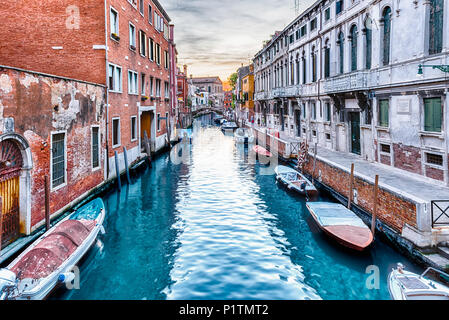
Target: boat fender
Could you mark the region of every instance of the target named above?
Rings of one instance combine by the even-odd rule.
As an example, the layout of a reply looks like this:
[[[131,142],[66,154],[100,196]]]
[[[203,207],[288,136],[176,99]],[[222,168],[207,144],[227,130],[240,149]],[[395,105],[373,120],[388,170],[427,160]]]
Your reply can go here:
[[[58,282],[63,283],[68,283],[72,282],[75,278],[75,274],[72,272],[65,272],[67,273],[63,273],[58,276]]]
[[[100,232],[103,236],[106,232],[103,225],[101,225],[100,228]]]

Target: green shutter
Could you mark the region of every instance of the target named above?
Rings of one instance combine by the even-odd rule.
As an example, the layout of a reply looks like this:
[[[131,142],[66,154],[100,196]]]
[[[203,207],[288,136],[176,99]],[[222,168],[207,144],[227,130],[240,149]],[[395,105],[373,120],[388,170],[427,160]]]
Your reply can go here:
[[[443,27],[443,16],[444,0],[431,0],[430,3],[429,35],[429,54],[439,53],[442,51]]]
[[[442,107],[441,98],[432,98],[424,100],[424,108],[425,106],[424,115],[424,130],[432,132],[441,132],[442,120]]]
[[[388,127],[389,125],[389,100],[382,100],[380,101],[379,116],[379,125],[383,127]]]
[[[371,69],[371,64],[372,46],[372,33],[371,26],[369,26],[366,30],[366,69]]]

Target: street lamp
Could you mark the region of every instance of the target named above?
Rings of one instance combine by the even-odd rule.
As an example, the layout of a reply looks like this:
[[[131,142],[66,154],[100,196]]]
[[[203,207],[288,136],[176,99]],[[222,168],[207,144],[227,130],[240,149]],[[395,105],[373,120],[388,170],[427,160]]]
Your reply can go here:
[[[449,73],[449,65],[425,65],[419,64],[418,69],[418,76],[422,76],[423,74],[423,67],[431,67],[433,69],[438,69],[443,72],[448,73]]]

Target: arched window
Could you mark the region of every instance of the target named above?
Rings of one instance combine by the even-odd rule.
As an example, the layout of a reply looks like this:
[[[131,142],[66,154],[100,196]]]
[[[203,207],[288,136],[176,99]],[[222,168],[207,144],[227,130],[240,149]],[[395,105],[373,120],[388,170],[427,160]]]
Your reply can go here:
[[[337,44],[339,45],[339,72],[342,74],[344,71],[344,36],[343,32],[340,32],[338,38]]]
[[[296,57],[296,84],[299,84],[300,82],[300,64],[299,53]]]
[[[312,49],[311,57],[312,59],[312,82],[316,82],[317,78],[317,62],[315,50],[315,46],[313,46]]]
[[[306,58],[305,53],[303,50],[302,59],[302,83],[305,84],[307,79],[306,74]]]
[[[365,65],[366,69],[371,69],[372,49],[372,27],[373,23],[371,19],[371,18],[368,17],[365,21]]]
[[[392,8],[388,7],[384,9],[382,17],[383,27],[383,34],[382,38],[383,42],[383,48],[382,61],[383,65],[388,65],[390,62],[390,51],[391,29],[391,9]]]
[[[443,28],[443,18],[444,0],[430,0],[430,6],[429,29],[429,54],[434,54],[442,52]]]
[[[325,45],[324,52],[324,74],[325,78],[331,77],[330,76],[330,47],[329,40],[327,40]]]
[[[351,28],[350,32],[351,42],[351,71],[353,71],[357,70],[357,28],[355,25]]]

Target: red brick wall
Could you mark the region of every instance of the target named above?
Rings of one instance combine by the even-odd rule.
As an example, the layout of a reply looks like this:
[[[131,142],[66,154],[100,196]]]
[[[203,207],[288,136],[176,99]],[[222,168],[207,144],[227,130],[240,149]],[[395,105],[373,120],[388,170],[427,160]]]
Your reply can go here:
[[[401,144],[393,144],[394,159],[395,167],[411,172],[419,174],[422,174],[421,165],[421,151],[419,148],[408,146]]]
[[[2,118],[14,118],[15,126],[15,133],[22,135],[29,143],[32,155],[31,188],[31,222],[33,227],[44,219],[44,178],[47,174],[50,179],[51,133],[57,131],[66,131],[67,163],[67,177],[65,186],[51,192],[50,205],[52,214],[103,182],[104,172],[105,124],[104,87],[25,73],[9,69],[0,69],[0,104],[4,106]],[[100,169],[92,171],[91,134],[91,125],[99,125],[100,141]],[[72,106],[77,100],[80,104],[78,110]],[[58,106],[58,112],[54,109],[59,100],[63,101]]]
[[[425,167],[426,176],[430,178],[442,181],[444,181],[444,171],[439,169],[438,169],[428,166]]]
[[[0,64],[14,67],[67,77],[90,82],[105,84],[105,50],[94,50],[93,45],[105,45],[104,12],[104,2],[99,0],[41,0],[39,1],[3,1],[0,10],[1,23],[0,34]],[[79,27],[77,30],[77,21],[72,19],[76,11],[70,11],[72,5],[76,5],[79,10]],[[63,46],[63,50],[55,50],[51,48]]]
[[[119,31],[120,41],[115,41],[108,37],[108,45],[110,49],[108,54],[108,58],[111,63],[118,65],[122,67],[122,93],[109,93],[109,120],[110,124],[109,136],[110,146],[112,146],[112,118],[116,117],[120,117],[121,132],[121,146],[114,149],[110,148],[109,156],[113,156],[115,151],[121,153],[124,146],[126,146],[128,150],[137,146],[139,141],[131,142],[131,116],[138,116],[138,103],[143,106],[155,106],[157,110],[153,121],[157,121],[157,113],[160,113],[161,117],[165,117],[165,113],[170,111],[170,102],[165,100],[164,83],[165,81],[169,82],[169,69],[164,69],[164,51],[169,51],[169,44],[167,39],[165,39],[162,32],[158,32],[154,27],[154,11],[158,12],[161,17],[162,15],[158,10],[155,5],[151,3],[153,12],[152,15],[153,24],[150,24],[148,18],[148,6],[151,1],[144,0],[144,17],[140,13],[139,8],[134,8],[127,0],[108,0],[108,24],[107,29],[109,35],[110,27],[110,12],[109,7],[112,6],[119,14]],[[161,45],[161,64],[159,65],[149,59],[148,52],[148,41],[146,55],[144,58],[140,53],[139,30],[145,32],[147,38],[150,37],[156,42]],[[145,101],[141,101],[141,73],[145,73],[146,83],[146,95],[150,97],[150,76],[153,76],[154,93],[156,89],[155,78],[161,79],[161,97],[159,100],[155,99],[149,99]],[[138,72],[138,95],[132,95],[128,94],[128,70]],[[136,27],[136,51],[131,50],[129,44],[129,25],[130,22]],[[159,136],[166,133],[166,124],[165,120],[161,120],[161,130],[155,133]]]
[[[416,208],[415,204],[409,202],[386,190],[379,189],[378,206],[378,213],[377,217],[382,221],[400,233],[405,223],[416,227]],[[315,177],[318,177],[318,174],[321,170],[322,183],[327,186],[346,197],[350,196],[349,195],[350,174],[338,168],[329,165],[317,159],[315,173]],[[374,203],[374,186],[359,178],[355,177],[354,182],[354,187],[357,191],[357,195],[358,205],[369,213],[373,213]],[[305,171],[312,175],[313,167],[313,159],[309,156],[309,160],[305,167]]]

